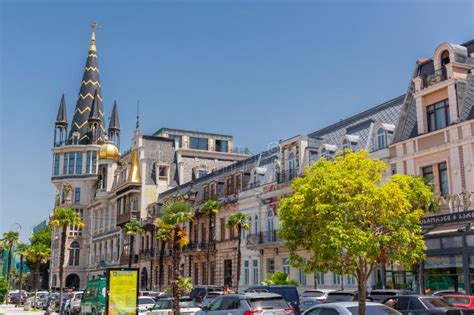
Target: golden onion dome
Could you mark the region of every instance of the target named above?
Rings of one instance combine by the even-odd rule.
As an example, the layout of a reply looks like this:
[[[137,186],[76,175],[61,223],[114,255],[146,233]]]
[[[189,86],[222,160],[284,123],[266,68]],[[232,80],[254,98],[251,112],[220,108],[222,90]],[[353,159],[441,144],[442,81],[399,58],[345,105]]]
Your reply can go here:
[[[99,152],[99,159],[106,159],[113,160],[117,161],[120,157],[120,153],[117,147],[111,142],[106,142],[100,147]]]

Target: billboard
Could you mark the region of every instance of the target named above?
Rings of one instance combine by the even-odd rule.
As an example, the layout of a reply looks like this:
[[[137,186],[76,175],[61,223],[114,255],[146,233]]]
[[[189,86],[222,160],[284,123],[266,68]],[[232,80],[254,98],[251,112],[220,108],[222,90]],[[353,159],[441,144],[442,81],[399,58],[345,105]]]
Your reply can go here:
[[[107,311],[108,315],[138,315],[138,269],[132,268],[112,268],[107,270],[107,290],[108,288]]]

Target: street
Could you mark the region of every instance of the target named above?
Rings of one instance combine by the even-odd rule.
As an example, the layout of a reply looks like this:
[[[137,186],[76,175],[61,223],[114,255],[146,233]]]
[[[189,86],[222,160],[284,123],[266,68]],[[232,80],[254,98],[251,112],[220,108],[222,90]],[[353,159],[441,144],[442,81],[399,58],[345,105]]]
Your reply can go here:
[[[5,305],[6,304],[1,304],[0,307],[0,315],[20,314],[25,315],[37,315],[44,314],[44,311],[24,311],[22,306],[17,308],[13,305],[9,304]]]

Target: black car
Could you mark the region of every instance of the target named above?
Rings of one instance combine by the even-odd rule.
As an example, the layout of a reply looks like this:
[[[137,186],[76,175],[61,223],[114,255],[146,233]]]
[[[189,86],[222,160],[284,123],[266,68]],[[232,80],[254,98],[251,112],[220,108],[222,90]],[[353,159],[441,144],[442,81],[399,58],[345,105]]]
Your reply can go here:
[[[358,296],[358,291],[354,290],[341,290],[337,291],[329,292],[327,297],[324,303],[347,302],[356,301],[358,301],[359,295]],[[367,301],[373,301],[372,297],[368,296],[367,295],[366,300]]]
[[[201,303],[206,295],[210,292],[220,291],[224,291],[224,287],[216,286],[211,286],[207,287],[195,287],[191,290],[190,295],[196,302]]]
[[[379,303],[386,300],[391,297],[395,296],[408,295],[416,295],[416,293],[410,290],[406,290],[388,289],[377,289],[371,291],[369,296],[373,299],[374,302],[379,302]]]
[[[437,315],[441,314],[452,315],[463,315],[463,310],[459,308],[453,306],[448,302],[444,299],[440,297],[430,296],[409,295],[405,296],[398,296],[390,297],[382,303],[392,307],[403,314],[410,315]]]

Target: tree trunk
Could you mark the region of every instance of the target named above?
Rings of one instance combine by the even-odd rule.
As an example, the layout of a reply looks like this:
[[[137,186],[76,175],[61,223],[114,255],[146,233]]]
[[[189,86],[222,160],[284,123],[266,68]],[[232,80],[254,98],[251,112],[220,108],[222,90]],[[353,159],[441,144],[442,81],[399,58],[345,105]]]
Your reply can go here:
[[[241,237],[242,229],[240,225],[238,227],[238,240],[237,259],[237,273],[236,288],[236,292],[238,292],[239,288],[240,275],[241,263]]]
[[[132,256],[134,253],[133,254],[134,248],[134,235],[130,235],[130,244],[129,261],[128,268],[131,268],[132,262]]]
[[[21,292],[22,288],[23,271],[24,257],[23,255],[20,255],[20,265],[19,282],[19,289]]]
[[[180,315],[179,301],[180,297],[178,284],[179,278],[179,272],[180,252],[180,248],[178,232],[179,232],[179,226],[174,229],[172,249],[173,279],[171,283],[173,298],[173,315]]]
[[[36,265],[34,276],[35,295],[34,297],[33,308],[37,307],[36,306],[36,303],[38,287],[38,279],[40,267],[40,263],[38,262]]]
[[[67,226],[63,226],[61,235],[60,254],[59,275],[60,289],[59,302],[59,306],[60,314],[63,314],[62,304],[63,292],[63,282],[64,270],[65,252],[65,248],[67,232]]]
[[[160,254],[159,261],[159,284],[158,282],[159,287],[159,291],[162,292],[163,281],[164,275],[164,257],[166,242],[162,241],[161,242]]]
[[[12,254],[12,244],[9,244],[8,256],[7,265],[7,281],[10,286],[11,284],[10,280],[11,278],[11,272]]]
[[[212,226],[212,221],[211,221],[213,216],[210,212],[208,218],[209,222],[208,227],[209,230],[208,235],[207,254],[207,274],[206,285],[209,285],[210,283],[210,253],[211,241],[213,238],[213,234],[211,230]]]
[[[366,307],[366,286],[367,276],[366,267],[366,263],[365,263],[358,267],[357,272],[358,292],[358,298],[359,306],[358,304],[359,311],[358,315],[365,315]]]

